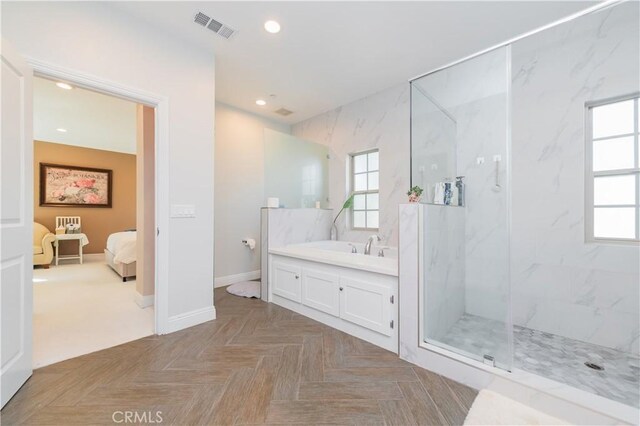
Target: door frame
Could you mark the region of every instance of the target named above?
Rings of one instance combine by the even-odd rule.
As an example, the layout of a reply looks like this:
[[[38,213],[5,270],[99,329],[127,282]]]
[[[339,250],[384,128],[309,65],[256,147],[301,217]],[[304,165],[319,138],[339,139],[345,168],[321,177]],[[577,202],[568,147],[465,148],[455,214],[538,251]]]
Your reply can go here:
[[[154,243],[155,257],[154,267],[155,271],[154,278],[154,326],[155,334],[165,334],[170,332],[168,325],[169,321],[168,300],[168,278],[169,246],[168,242],[169,218],[169,119],[168,115],[169,107],[169,98],[165,96],[128,86],[92,75],[51,64],[29,57],[25,57],[26,62],[33,68],[34,77],[42,77],[66,81],[76,86],[123,99],[155,108],[155,167],[154,171],[155,197],[155,214],[156,234]]]

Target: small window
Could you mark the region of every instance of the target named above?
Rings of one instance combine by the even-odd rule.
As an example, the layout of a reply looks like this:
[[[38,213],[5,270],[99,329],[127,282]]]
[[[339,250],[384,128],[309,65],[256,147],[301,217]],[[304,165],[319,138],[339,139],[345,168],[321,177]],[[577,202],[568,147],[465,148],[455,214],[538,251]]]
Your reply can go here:
[[[377,230],[379,227],[379,154],[378,150],[364,152],[351,155],[351,188],[354,195],[354,201],[352,211],[351,223],[353,229],[372,230]]]
[[[588,241],[640,241],[640,152],[639,143],[640,131],[639,127],[640,117],[639,98],[636,94],[614,100],[587,104],[588,123],[587,136],[587,147],[586,218],[586,236]]]

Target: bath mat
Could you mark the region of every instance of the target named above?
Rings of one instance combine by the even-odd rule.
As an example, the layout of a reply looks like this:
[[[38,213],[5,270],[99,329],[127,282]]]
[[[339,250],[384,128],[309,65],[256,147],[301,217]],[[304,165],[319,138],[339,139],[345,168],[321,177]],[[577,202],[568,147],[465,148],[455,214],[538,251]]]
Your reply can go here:
[[[249,298],[260,298],[261,292],[260,286],[261,282],[259,281],[244,281],[242,282],[235,283],[227,287],[227,292],[233,295]]]
[[[548,415],[533,408],[489,390],[480,390],[480,392],[473,403],[463,425],[567,425],[567,422]]]

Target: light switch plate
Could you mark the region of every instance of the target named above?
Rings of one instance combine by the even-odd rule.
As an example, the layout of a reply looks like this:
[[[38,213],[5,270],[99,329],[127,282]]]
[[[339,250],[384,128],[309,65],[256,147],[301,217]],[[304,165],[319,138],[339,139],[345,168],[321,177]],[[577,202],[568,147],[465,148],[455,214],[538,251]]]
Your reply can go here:
[[[171,205],[171,218],[195,218],[195,205]]]

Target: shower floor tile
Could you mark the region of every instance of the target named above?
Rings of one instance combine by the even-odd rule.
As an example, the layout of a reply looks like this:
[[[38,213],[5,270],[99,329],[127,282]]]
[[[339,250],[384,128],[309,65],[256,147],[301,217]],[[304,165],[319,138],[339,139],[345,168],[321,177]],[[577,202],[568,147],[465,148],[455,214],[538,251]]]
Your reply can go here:
[[[635,407],[640,409],[640,357],[608,348],[514,325],[514,367]],[[445,344],[481,356],[486,354],[494,356],[498,362],[501,354],[507,353],[507,342],[503,323],[477,316],[464,314],[440,341]],[[584,362],[591,362],[604,367],[604,371],[597,371],[586,366]]]

